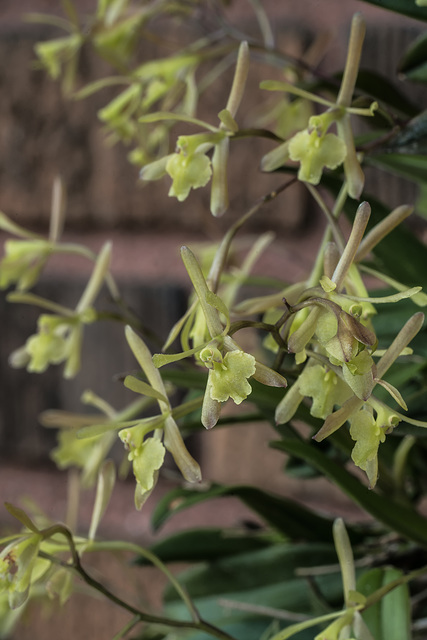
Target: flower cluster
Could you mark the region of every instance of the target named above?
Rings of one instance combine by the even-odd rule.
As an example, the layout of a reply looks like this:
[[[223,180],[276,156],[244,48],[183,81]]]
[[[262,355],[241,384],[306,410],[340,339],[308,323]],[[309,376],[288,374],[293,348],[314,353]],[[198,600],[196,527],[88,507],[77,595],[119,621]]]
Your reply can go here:
[[[212,177],[211,200],[211,211],[213,215],[220,216],[225,212],[228,206],[227,166],[229,149],[229,139],[238,131],[238,126],[234,118],[242,99],[249,66],[249,52],[247,43],[243,42],[240,46],[233,83],[226,107],[218,114],[220,122],[218,128],[195,118],[174,113],[154,113],[140,119],[141,123],[156,122],[165,120],[186,122],[207,129],[207,133],[179,136],[175,152],[143,167],[141,171],[141,179],[146,180],[156,180],[167,174],[172,178],[172,184],[168,194],[182,201],[187,198],[191,189],[195,189],[205,186]],[[213,149],[212,161],[206,154]]]
[[[370,320],[375,310],[373,303],[396,302],[404,298],[420,296],[420,286],[382,298],[369,298],[355,263],[386,233],[387,222],[393,228],[397,217],[405,217],[409,211],[403,207],[390,214],[389,220],[383,221],[380,229],[375,228],[362,240],[370,213],[370,206],[363,202],[358,209],[351,234],[345,247],[330,273],[323,275],[318,286],[305,290],[292,308],[287,327],[289,351],[295,353],[296,361],[306,364],[298,378],[276,408],[276,420],[279,425],[292,419],[305,396],[312,400],[310,411],[313,416],[324,419],[325,423],[314,438],[319,441],[330,435],[348,420],[350,424],[350,436],[355,442],[352,455],[353,462],[366,472],[371,487],[375,486],[378,475],[378,446],[404,417],[373,396],[375,385],[381,385],[403,409],[407,409],[405,402],[397,389],[382,378],[393,362],[401,355],[423,324],[424,318],[422,313],[415,314],[407,323],[381,358],[375,363],[377,340]],[[426,304],[423,298],[419,304]]]
[[[196,297],[191,310],[190,319],[193,318],[193,328],[197,324],[197,331],[188,330],[193,337],[193,348],[176,355],[171,356],[160,354],[154,356],[154,362],[158,367],[195,354],[200,365],[205,367],[209,370],[202,408],[202,424],[207,428],[213,427],[218,421],[222,404],[230,398],[238,405],[250,395],[252,388],[248,380],[252,378],[268,386],[286,387],[286,380],[278,373],[255,359],[253,355],[246,353],[228,333],[230,328],[230,312],[222,299],[209,288],[198,262],[191,250],[184,246],[181,250],[182,258],[193,285]],[[221,316],[226,320],[224,327]]]
[[[341,85],[336,102],[332,102],[287,83],[272,81],[261,82],[261,88],[274,91],[284,91],[329,108],[323,114],[310,116],[307,128],[298,132],[263,157],[260,167],[265,171],[273,171],[289,160],[301,163],[298,174],[299,180],[315,185],[319,184],[324,166],[332,170],[343,164],[348,193],[353,198],[359,200],[363,189],[364,175],[357,157],[350,118],[352,114],[372,116],[378,105],[374,102],[369,109],[352,108],[351,104],[358,71],[365,30],[365,24],[360,14],[356,14],[353,19],[346,64]],[[328,132],[332,125],[336,126],[337,134]]]
[[[82,343],[84,326],[95,321],[97,317],[96,312],[92,305],[98,294],[108,273],[111,251],[111,243],[106,243],[100,253],[95,264],[92,274],[80,299],[74,310],[62,306],[31,294],[12,293],[8,296],[10,301],[36,305],[55,312],[51,314],[43,314],[39,316],[38,325],[38,333],[30,337],[23,346],[12,353],[10,357],[10,365],[17,368],[26,367],[30,372],[44,372],[50,364],[57,364],[65,362],[64,377],[70,378],[76,375],[80,367],[80,355]]]

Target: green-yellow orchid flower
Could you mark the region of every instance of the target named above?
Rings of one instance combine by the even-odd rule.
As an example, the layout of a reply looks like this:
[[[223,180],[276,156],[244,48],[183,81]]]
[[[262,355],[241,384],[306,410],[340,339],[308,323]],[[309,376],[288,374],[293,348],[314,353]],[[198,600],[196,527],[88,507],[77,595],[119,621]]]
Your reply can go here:
[[[116,431],[126,422],[126,426],[136,425],[140,421],[134,417],[153,402],[151,398],[142,398],[132,403],[120,411],[116,411],[104,400],[88,389],[83,395],[81,401],[96,408],[98,413],[76,414],[65,411],[53,410],[44,411],[38,418],[42,425],[49,428],[59,428],[58,439],[58,446],[52,451],[51,456],[58,468],[63,469],[71,467],[76,467],[81,470],[81,483],[83,487],[92,487],[96,480],[100,468],[116,439]]]
[[[211,338],[207,344],[198,346],[181,356],[199,354],[199,361],[209,369],[208,379],[202,409],[202,424],[207,428],[214,427],[219,417],[221,403],[231,398],[239,405],[253,391],[247,379],[252,377],[262,383],[271,386],[286,386],[286,380],[278,373],[259,362],[250,354],[244,352],[231,336],[227,335],[230,326],[229,311],[222,299],[210,290],[197,260],[194,255],[188,247],[182,247],[181,252],[182,258],[192,283],[205,319],[207,330]],[[226,319],[226,327],[222,324],[221,315]]]
[[[17,539],[9,543],[0,553],[0,594],[4,592],[8,593],[9,603],[10,608],[14,609],[20,606],[27,600],[31,584],[33,572],[38,558],[38,554],[42,537],[38,532],[32,532]]]
[[[205,186],[209,181],[212,174],[211,161],[209,157],[204,154],[208,151],[225,136],[219,132],[217,133],[196,134],[191,136],[182,136],[178,137],[176,152],[169,157],[166,164],[165,169],[173,181],[168,195],[175,197],[180,201],[184,200],[188,197],[190,190]]]
[[[405,418],[378,402],[373,393],[377,383],[384,387],[401,407],[406,410],[406,405],[398,390],[382,379],[390,364],[404,352],[409,342],[419,330],[423,321],[423,314],[417,314],[408,322],[376,365],[373,358],[377,340],[370,326],[370,319],[375,311],[374,304],[382,302],[396,302],[405,297],[419,296],[420,288],[415,287],[383,298],[370,298],[358,271],[355,261],[363,256],[408,214],[407,207],[397,208],[362,240],[370,212],[370,206],[363,202],[358,208],[350,236],[342,251],[327,268],[328,275],[322,276],[318,287],[308,288],[294,307],[296,311],[296,327],[288,340],[288,348],[298,356],[308,351],[309,357],[303,371],[276,408],[276,419],[279,424],[290,421],[305,396],[311,398],[311,415],[325,419],[324,425],[314,438],[321,441],[349,420],[351,437],[356,441],[352,456],[354,462],[366,472],[371,486],[376,484],[378,473],[377,455],[379,444],[385,440],[385,434]]]
[[[316,185],[320,182],[324,166],[333,170],[340,165],[344,160],[346,156],[346,146],[340,138],[332,133],[324,133],[319,137],[317,130],[309,126],[307,130],[299,132],[293,136],[289,142],[288,148],[290,160],[300,162],[300,166],[298,174],[298,179]]]
[[[42,64],[53,79],[58,79],[64,66],[63,81],[63,87],[65,92],[69,92],[73,87],[77,68],[77,58],[85,40],[84,34],[75,31],[72,27],[73,32],[66,36],[42,42],[37,43],[35,47],[35,51]]]
[[[388,413],[387,419],[378,414],[376,420],[368,407],[362,409],[349,418],[350,427],[350,434],[352,438],[356,443],[353,448],[351,456],[354,464],[366,472],[371,487],[375,486],[378,475],[378,451],[379,445],[385,441],[387,432],[396,426],[401,421],[388,407],[382,413]]]
[[[26,344],[11,354],[10,359],[11,366],[18,368],[26,366],[29,371],[39,373],[44,372],[50,364],[58,364],[65,361],[64,377],[70,378],[76,375],[80,367],[80,356],[84,326],[95,321],[97,316],[92,304],[97,296],[108,273],[111,251],[111,243],[106,243],[99,255],[88,283],[75,309],[71,310],[33,295],[14,293],[9,295],[9,301],[35,304],[60,313],[42,314],[38,319],[38,333],[28,338]]]
[[[242,99],[249,67],[249,51],[247,43],[243,41],[239,48],[234,78],[226,106],[218,115],[220,122],[218,126],[214,126],[190,116],[177,113],[157,112],[138,119],[142,123],[150,123],[165,120],[187,122],[206,129],[206,133],[179,136],[175,152],[143,167],[140,175],[142,180],[157,180],[167,173],[173,180],[168,194],[182,202],[188,197],[190,190],[205,186],[212,177],[211,200],[210,207],[213,215],[220,216],[225,212],[228,206],[227,166],[229,148],[229,139],[239,128],[234,119]],[[204,154],[213,149],[212,160]]]
[[[265,81],[261,83],[261,88],[276,91],[284,91],[295,94],[299,97],[328,107],[324,113],[311,117],[307,129],[300,131],[267,154],[261,162],[262,170],[273,171],[289,159],[300,163],[298,176],[300,180],[315,185],[320,182],[324,166],[333,170],[343,163],[349,197],[359,200],[364,184],[364,176],[356,152],[350,117],[352,115],[372,116],[377,107],[375,102],[367,109],[352,108],[351,104],[358,72],[365,31],[365,25],[361,14],[356,14],[353,18],[344,73],[340,89],[335,103],[285,82]],[[327,133],[332,125],[336,126],[337,134]]]
[[[53,185],[49,233],[47,238],[26,230],[9,219],[4,213],[0,213],[0,229],[18,237],[18,239],[12,238],[4,242],[5,254],[0,263],[0,288],[4,289],[15,283],[18,291],[25,291],[31,288],[38,280],[50,256],[55,253],[81,253],[81,249],[78,245],[68,244],[58,244],[63,225],[65,208],[65,196],[61,180],[56,178]]]
[[[239,404],[248,397],[252,389],[247,379],[254,375],[256,371],[256,361],[253,356],[238,349],[226,352],[223,358],[218,349],[213,349],[207,346],[200,354],[200,358],[210,370],[209,372],[210,386],[210,398],[219,402],[225,402],[231,397],[236,404]]]
[[[142,340],[128,325],[125,331],[127,342],[148,380],[148,385],[139,381],[130,385],[134,390],[150,395],[157,400],[161,413],[159,418],[154,419],[155,426],[149,422],[122,430],[119,435],[129,450],[129,458],[132,462],[136,480],[135,501],[136,508],[140,509],[156,484],[159,470],[162,465],[166,449],[171,453],[177,466],[186,480],[193,483],[201,481],[201,473],[199,465],[192,457],[185,446],[178,426],[172,414],[172,410],[163,381],[158,370],[153,363],[150,351]],[[145,436],[155,428],[152,436]]]
[[[17,289],[23,291],[32,287],[38,279],[43,268],[52,252],[52,248],[49,242],[43,239],[23,240],[10,239],[5,242],[5,255],[2,260],[0,266],[0,288],[4,289],[15,283],[17,284]]]
[[[420,330],[424,321],[424,315],[419,312],[409,319],[376,365],[371,393],[367,399],[361,398],[355,393],[348,398],[339,409],[328,415],[322,427],[314,437],[316,441],[321,441],[339,428],[348,420],[350,424],[350,435],[356,443],[353,449],[352,458],[356,465],[363,469],[366,473],[371,487],[375,486],[378,476],[378,461],[377,457],[379,445],[385,440],[385,436],[397,426],[400,421],[422,425],[391,409],[386,405],[378,400],[373,393],[376,384],[383,386],[403,409],[407,409],[406,404],[397,389],[382,379],[386,372]]]
[[[128,458],[132,462],[134,475],[137,483],[137,492],[135,500],[137,507],[141,500],[146,499],[153,489],[157,479],[158,472],[163,464],[165,455],[165,448],[159,439],[152,437],[147,438],[136,447],[129,443],[129,429],[119,433],[119,435],[126,444],[129,449],[129,454]],[[137,429],[137,426],[132,429]]]
[[[304,368],[295,385],[302,396],[310,397],[312,401],[310,412],[314,417],[325,419],[333,410],[336,405],[341,405],[353,394],[348,385],[331,369],[323,365],[315,364]]]

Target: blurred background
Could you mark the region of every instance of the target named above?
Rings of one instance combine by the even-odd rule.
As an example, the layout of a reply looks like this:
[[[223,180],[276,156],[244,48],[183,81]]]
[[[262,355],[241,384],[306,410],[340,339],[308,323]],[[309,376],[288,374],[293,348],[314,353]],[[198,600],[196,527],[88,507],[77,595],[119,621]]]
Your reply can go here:
[[[270,141],[250,142],[241,139],[233,146],[230,161],[230,209],[220,221],[209,215],[209,188],[193,191],[184,204],[168,198],[166,180],[144,186],[138,179],[138,168],[129,164],[124,146],[105,147],[105,133],[96,113],[115,93],[108,88],[80,102],[63,97],[60,86],[35,64],[34,44],[63,34],[51,27],[25,21],[26,12],[61,13],[59,0],[1,0],[0,11],[0,209],[20,225],[43,234],[48,230],[52,184],[57,174],[63,178],[68,198],[64,240],[81,240],[95,251],[110,237],[114,242],[112,268],[128,304],[145,319],[146,325],[164,339],[171,325],[185,312],[188,281],[178,253],[183,242],[193,247],[220,239],[225,229],[259,198],[282,183],[278,176],[262,174],[257,170],[258,159],[273,146]],[[59,408],[84,412],[79,397],[88,386],[118,409],[131,398],[116,375],[136,368],[136,362],[126,346],[121,325],[106,322],[87,331],[84,345],[82,374],[74,381],[62,380],[60,367],[52,367],[42,376],[8,368],[8,355],[36,330],[37,312],[23,305],[6,305],[3,295],[0,299],[0,498],[16,504],[23,495],[29,496],[54,519],[63,519],[66,499],[66,474],[58,474],[48,456],[56,435],[38,424],[37,417],[44,409]],[[362,10],[368,25],[362,62],[391,76],[404,49],[421,29],[416,21],[396,17],[357,0],[307,0],[276,2],[263,2],[272,17],[278,48],[297,57],[317,38],[322,54],[321,70],[329,73],[343,67],[351,14]],[[267,448],[274,431],[258,424],[202,434],[191,442],[193,454],[200,462],[206,482],[254,483],[326,510],[332,505],[348,515],[349,506],[342,496],[326,493],[324,483],[308,484],[283,479],[283,455]],[[309,266],[324,224],[300,185],[296,185],[250,220],[242,235],[242,247],[249,246],[249,239],[267,230],[275,231],[275,240],[256,265],[256,273],[293,282],[304,276]],[[139,514],[133,507],[133,479],[118,486],[103,525],[104,536],[129,537],[145,543],[153,538],[149,526],[150,504]],[[85,260],[54,260],[35,292],[73,308],[91,269]],[[236,524],[250,517],[241,504],[231,498],[174,519],[168,530],[199,524]],[[410,186],[370,169],[367,176],[367,188],[392,207],[414,200],[415,194]],[[242,127],[254,113],[258,83],[265,77],[265,69],[254,54],[245,100],[238,119]],[[120,615],[107,606],[92,616],[94,628],[85,628],[86,637],[110,638],[112,627],[120,628]],[[203,99],[200,117],[213,122],[226,101],[230,84],[222,80]],[[238,29],[257,36],[257,24],[244,0],[235,0],[227,11]],[[81,86],[105,74],[106,64],[85,50],[78,71]],[[79,628],[71,607],[82,606],[71,604],[68,627],[55,626],[64,640],[75,636]],[[168,38],[178,41],[183,29],[189,36],[199,28],[198,23],[172,26]],[[157,496],[173,486],[176,481],[172,466],[158,485]],[[21,629],[15,638],[44,638],[44,630],[33,626]],[[159,56],[157,43],[141,44],[141,61]],[[82,531],[89,520],[93,496],[89,492],[82,504]],[[76,6],[88,13],[96,3],[91,0],[75,0]],[[409,86],[408,95],[419,100],[419,89]],[[2,509],[0,525],[11,524]],[[231,83],[232,69],[226,77]],[[153,589],[156,599],[160,587]]]

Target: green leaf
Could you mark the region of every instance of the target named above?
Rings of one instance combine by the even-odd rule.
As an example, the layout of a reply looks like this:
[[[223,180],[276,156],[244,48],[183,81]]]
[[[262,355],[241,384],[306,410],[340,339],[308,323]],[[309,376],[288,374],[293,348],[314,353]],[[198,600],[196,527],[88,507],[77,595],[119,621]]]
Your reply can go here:
[[[375,640],[411,640],[410,625],[410,603],[408,586],[404,584],[394,589],[373,605],[364,610],[362,616]],[[380,568],[378,567],[363,573],[357,581],[357,590],[368,597],[378,590],[397,579],[403,577],[403,571],[390,567]]]
[[[264,624],[264,631],[269,630],[269,636],[284,626],[296,621],[305,620],[307,616],[325,611],[325,602],[331,607],[340,608],[342,604],[342,586],[339,571],[313,576],[311,580],[297,574],[297,569],[314,567],[336,563],[336,554],[332,545],[311,543],[307,544],[291,544],[281,543],[267,549],[224,558],[209,564],[199,565],[179,575],[180,582],[193,599],[198,611],[203,618],[210,621],[240,640],[258,640],[262,637],[260,624]],[[188,618],[188,614],[172,589],[168,588],[165,595],[167,615],[176,619]],[[301,640],[313,640],[312,632],[300,635]],[[206,640],[206,635],[197,634],[197,638]],[[263,606],[270,609],[262,611]]]
[[[407,97],[404,93],[399,90],[389,79],[378,73],[370,69],[360,69],[358,73],[356,84],[356,88],[371,97],[411,117],[417,116],[419,110]]]
[[[387,170],[391,173],[400,176],[417,183],[427,183],[427,155],[412,155],[400,153],[388,153],[386,154],[378,154],[367,156],[366,161],[367,163]]]
[[[423,82],[427,82],[427,33],[422,33],[409,47],[403,57],[399,65],[399,72],[406,75],[409,79]]]
[[[361,575],[357,581],[357,591],[368,597],[383,586],[384,569],[378,567],[365,572]],[[375,640],[382,640],[381,625],[381,608],[382,602],[379,601],[364,611],[362,615],[364,621],[367,625]]]
[[[377,153],[388,153],[405,154],[411,156],[422,156],[426,154],[427,150],[427,110],[420,113],[408,122],[394,135],[386,142],[376,148],[373,154],[374,159]]]
[[[286,536],[292,539],[303,539],[315,541],[330,541],[332,520],[319,515],[289,499],[253,487],[242,485],[223,486],[219,485],[214,485],[205,492],[197,490],[179,488],[170,492],[158,502],[154,510],[152,518],[152,524],[155,530],[163,525],[165,521],[175,514],[189,507],[204,501],[220,497],[233,496],[238,498],[270,525]],[[349,535],[360,539],[360,531],[350,528]]]
[[[364,0],[364,1],[388,10],[393,11],[414,18],[427,21],[427,8],[419,7],[416,5],[415,0]]]
[[[381,617],[382,637],[386,640],[411,640],[412,636],[411,631],[411,620],[410,609],[411,609],[408,585],[404,584],[390,591],[381,601]],[[384,571],[383,586],[403,576],[403,572],[397,569],[388,566]]]
[[[305,578],[295,576],[296,569],[304,567],[314,567],[336,563],[336,553],[332,544],[312,543],[297,544],[279,543],[265,549],[223,558],[213,563],[192,568],[180,575],[180,582],[187,590],[190,595],[200,601],[211,596],[226,595],[231,600],[238,593],[245,594],[245,601],[256,602],[252,595],[255,591],[270,588],[273,584],[282,588],[282,601],[279,608],[285,603],[287,608],[300,611],[303,605],[299,598],[308,605],[307,584]],[[168,587],[166,594],[166,603],[179,602],[179,597],[174,589]],[[335,580],[340,579],[338,566],[334,576]],[[270,601],[270,607],[280,603]],[[334,595],[340,597],[341,585],[339,585],[339,592]],[[289,597],[284,596],[289,588]],[[306,593],[302,595],[301,590],[305,589]]]
[[[386,495],[381,495],[363,485],[360,481],[343,467],[325,456],[315,444],[284,437],[281,441],[273,442],[271,446],[292,455],[301,457],[316,468],[328,478],[363,509],[392,530],[407,538],[425,546],[427,542],[427,520],[411,508],[394,501]]]
[[[232,529],[226,529],[210,527],[201,529],[190,529],[173,534],[166,538],[161,540],[150,547],[150,551],[164,562],[191,562],[212,561],[224,557],[257,550],[271,546],[273,537],[264,533],[255,532]],[[137,558],[136,565],[147,565],[151,563],[143,556]]]

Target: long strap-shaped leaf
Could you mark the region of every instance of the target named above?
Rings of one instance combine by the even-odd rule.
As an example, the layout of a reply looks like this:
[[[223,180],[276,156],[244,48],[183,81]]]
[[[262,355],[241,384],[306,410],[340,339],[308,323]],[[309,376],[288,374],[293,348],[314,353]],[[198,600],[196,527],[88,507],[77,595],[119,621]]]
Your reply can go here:
[[[381,495],[369,489],[344,468],[325,456],[316,445],[295,439],[285,438],[280,441],[272,442],[271,446],[292,455],[303,459],[320,471],[363,509],[385,525],[399,534],[422,545],[427,547],[427,520],[414,510],[390,499],[385,495]]]
[[[418,19],[427,21],[427,8],[415,5],[415,0],[365,0],[365,2],[393,11]]]
[[[184,509],[210,499],[231,496],[238,498],[270,525],[291,539],[302,539],[320,542],[330,542],[332,538],[332,520],[319,515],[290,499],[249,486],[243,485],[234,485],[228,486],[214,485],[206,491],[179,488],[170,492],[158,502],[152,517],[152,525],[156,530],[170,517]],[[355,527],[349,527],[348,532],[353,542],[360,541],[363,536],[362,531]]]

